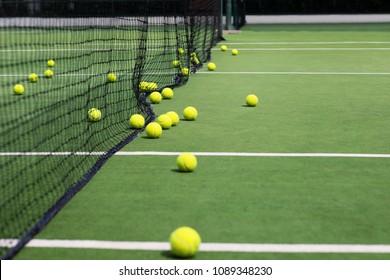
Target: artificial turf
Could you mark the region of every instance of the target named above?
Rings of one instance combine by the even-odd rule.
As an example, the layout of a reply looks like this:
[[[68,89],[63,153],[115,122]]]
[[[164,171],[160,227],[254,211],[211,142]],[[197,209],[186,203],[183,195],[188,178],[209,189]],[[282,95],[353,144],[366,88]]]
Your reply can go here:
[[[291,158],[198,156],[199,165],[194,173],[178,173],[174,156],[114,156],[88,184],[51,222],[36,238],[138,241],[167,241],[170,233],[178,226],[189,225],[197,229],[205,242],[242,243],[335,244],[390,244],[390,226],[386,221],[390,211],[387,206],[390,200],[389,175],[390,161],[386,158]],[[187,85],[176,89],[174,98],[152,106],[157,114],[172,110],[181,113],[185,106],[196,106],[200,115],[194,122],[181,120],[178,126],[164,131],[160,139],[148,139],[143,133],[122,151],[165,151],[318,153],[375,153],[390,154],[389,137],[390,116],[387,111],[390,104],[388,75],[365,75],[253,74],[219,74],[223,72],[346,72],[354,73],[390,72],[388,50],[287,50],[252,50],[265,47],[259,44],[243,45],[239,43],[286,42],[344,42],[348,41],[383,42],[389,39],[389,24],[357,25],[294,25],[246,26],[240,35],[226,35],[228,48],[238,48],[240,53],[235,57],[216,48],[213,52],[213,60],[217,65],[216,73],[209,73],[204,69],[198,74],[192,75]],[[16,257],[22,259],[171,259],[169,253],[156,251],[144,252],[135,251],[48,249],[25,248]],[[290,254],[218,253],[200,252],[195,259],[388,259],[390,254]],[[245,106],[245,95],[255,93],[259,98],[258,106],[251,108]],[[339,43],[331,47],[358,48],[362,45]],[[364,48],[389,47],[390,42],[381,45],[365,44]],[[301,44],[300,48],[313,48],[310,44]],[[297,47],[286,44],[289,49]]]

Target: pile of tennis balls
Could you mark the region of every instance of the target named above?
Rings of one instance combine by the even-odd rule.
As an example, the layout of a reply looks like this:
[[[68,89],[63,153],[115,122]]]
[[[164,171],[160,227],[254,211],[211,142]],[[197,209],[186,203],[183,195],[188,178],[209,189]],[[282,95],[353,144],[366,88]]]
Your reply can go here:
[[[13,93],[16,95],[23,95],[25,92],[25,87],[20,83],[16,84],[15,84],[13,88]],[[37,83],[39,78],[39,77],[36,73],[32,73],[28,75],[28,81],[31,83]],[[48,79],[52,78],[54,76],[54,72],[50,69],[48,69],[44,71],[43,76]],[[52,59],[51,59],[47,61],[47,66],[50,68],[54,67],[55,63],[56,62]]]
[[[169,238],[170,246],[172,255],[181,258],[188,258],[192,257],[198,252],[201,242],[201,238],[199,234],[194,228],[187,226],[181,226],[173,231]],[[174,111],[170,111],[165,113],[158,115],[154,121],[146,124],[145,131],[148,138],[155,139],[160,138],[164,132],[179,124],[180,118],[178,114]],[[150,104],[155,105],[171,100],[175,98],[175,94],[173,89],[169,87],[162,88],[161,90],[153,89],[149,87],[150,82],[141,82],[139,86],[140,91],[152,91],[148,96]],[[185,152],[179,154],[176,159],[178,170],[182,173],[191,173],[197,168],[198,164],[196,154]],[[198,110],[193,106],[188,106],[183,109],[182,114],[183,119],[187,121],[195,121],[198,116]],[[130,126],[135,129],[143,128],[145,124],[145,120],[142,115],[136,114],[130,117]],[[252,93],[246,96],[245,101],[246,107],[255,107],[258,103],[258,97]],[[179,59],[172,61],[172,67],[179,69],[183,77],[189,74],[189,68],[180,68],[182,65]],[[207,65],[207,71],[216,71],[217,67],[216,62],[209,62]],[[196,64],[198,59],[196,55],[191,54],[191,62]],[[238,56],[238,49],[231,49],[231,56]],[[225,52],[229,49],[225,44],[220,47],[221,52]],[[185,50],[179,50],[178,53],[183,54]]]
[[[138,113],[131,115],[129,119],[129,124],[130,128],[135,130],[144,131],[149,139],[156,139],[161,138],[162,134],[174,127],[179,125],[180,119],[179,114],[172,110],[158,115],[155,120],[147,123],[144,116]],[[187,226],[181,226],[173,231],[169,238],[170,246],[172,255],[181,258],[188,258],[192,257],[198,252],[201,242],[201,238],[199,234],[194,228]],[[176,98],[174,90],[169,87],[159,88],[156,82],[148,81],[141,81],[138,86],[140,92],[145,94],[152,106],[165,102],[170,102]],[[191,173],[198,167],[198,161],[196,155],[189,152],[179,153],[176,159],[176,164],[180,173]],[[190,122],[195,121],[198,117],[198,110],[193,106],[186,106],[182,111],[182,115],[183,119]],[[190,72],[189,68],[183,67],[180,58],[172,61],[172,67],[177,68],[179,73],[184,77],[188,76]],[[91,108],[88,112],[88,120],[91,122],[96,122],[102,119],[102,112],[97,108]],[[252,93],[246,96],[245,101],[247,107],[255,107],[258,103],[258,97]],[[114,73],[107,73],[107,83],[116,82],[117,78]],[[207,65],[207,71],[216,71],[217,65],[213,62],[209,62]],[[196,64],[200,63],[195,53],[191,57],[191,62]],[[23,92],[24,88],[20,85],[15,85],[15,92]],[[238,56],[238,49],[231,49],[231,56]],[[223,44],[220,48],[221,52],[226,52],[229,48]],[[182,55],[185,51],[182,49],[178,49],[178,56]]]
[[[139,91],[142,92],[152,92],[157,90],[158,88],[158,87],[157,83],[154,82],[142,81],[139,84]]]
[[[179,115],[174,111],[169,111],[165,113],[158,116],[155,121],[151,122],[146,125],[145,130],[147,136],[152,139],[156,139],[160,137],[164,130],[168,130],[173,126],[177,126],[180,121]],[[145,120],[143,116],[139,114],[135,114],[130,117],[129,122],[131,128],[136,129],[142,129],[145,123]],[[185,120],[189,121],[193,121],[198,117],[198,112],[195,107],[191,106],[187,106],[183,111],[183,116]],[[155,93],[157,99],[151,98],[151,103],[155,104],[161,102],[161,97]],[[189,169],[184,171],[190,171]],[[158,100],[158,102],[155,101]]]

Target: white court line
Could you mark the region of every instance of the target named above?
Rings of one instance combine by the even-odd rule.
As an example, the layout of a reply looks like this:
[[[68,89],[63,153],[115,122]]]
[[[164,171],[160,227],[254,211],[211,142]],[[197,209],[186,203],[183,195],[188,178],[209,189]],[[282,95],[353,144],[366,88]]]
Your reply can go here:
[[[191,152],[197,156],[206,156],[211,157],[215,156],[220,157],[226,156],[227,157],[323,157],[346,158],[390,158],[390,154],[369,154],[347,153],[266,153],[244,152]],[[71,155],[82,156],[99,156],[104,155],[107,153],[102,151],[95,152],[0,152],[0,156],[67,156]],[[114,154],[120,156],[176,156],[181,154],[183,152],[170,152],[148,151],[120,151]]]
[[[87,76],[98,76],[107,75],[107,73],[89,73],[69,74],[63,74],[59,73],[61,74],[54,74],[55,77],[68,77]],[[177,72],[160,72],[162,73],[154,72],[145,72],[144,76],[153,75],[174,75],[179,73]],[[0,74],[0,77],[25,77],[29,75],[30,74]],[[133,73],[129,72],[122,71],[120,72],[115,72],[117,76],[133,76]],[[39,77],[44,77],[44,75],[42,74],[38,74]]]
[[[55,74],[56,77],[60,77],[75,76],[94,76],[107,75],[107,73],[100,73],[92,74],[84,73],[86,74],[81,73],[79,74]],[[26,77],[30,74],[0,74],[0,77],[18,77],[22,76]],[[44,77],[44,74],[36,74],[40,77]],[[119,74],[120,76],[120,73]]]
[[[390,158],[390,154],[359,154],[337,153],[267,153],[245,152],[191,152],[197,156],[215,156],[222,157],[220,156],[235,157],[341,157],[364,158]],[[121,156],[143,156],[147,155],[156,156],[176,156],[181,154],[183,152],[166,152],[144,151],[139,151],[131,152],[121,151],[116,153],[116,155]]]
[[[359,244],[262,244],[240,243],[202,243],[200,246],[200,251],[207,252],[254,252],[259,253],[263,252],[274,253],[390,253],[390,245],[378,244],[373,245]],[[116,241],[82,240],[56,240],[34,239],[25,245],[30,248],[70,248],[122,250],[140,250],[153,251],[170,250],[170,244],[167,242],[138,242]],[[17,240],[13,239],[0,239],[0,247],[11,247],[16,245]]]
[[[102,152],[96,151],[98,152],[0,152],[0,156],[63,156],[76,155],[80,156],[91,155],[98,155],[98,156],[107,154],[105,153],[107,152]]]
[[[62,52],[66,51],[70,52],[89,51],[97,51],[101,52],[114,51],[128,51],[132,49],[130,45],[127,46],[130,48],[110,48],[108,44],[107,48],[103,49],[95,48],[84,48],[64,49],[49,49],[51,48],[45,49],[0,49],[0,53],[17,52]],[[150,47],[146,49],[149,51],[164,51],[168,49],[158,48],[152,48]],[[170,49],[168,50],[175,51],[176,51],[176,49]],[[114,44],[113,44],[115,46],[119,46]],[[137,58],[133,58],[134,60]]]
[[[273,72],[233,72],[199,71],[192,75],[200,74],[215,75],[390,75],[390,72],[296,72],[292,71],[288,72],[284,71],[277,72],[271,71]],[[58,77],[83,76],[92,76],[107,75],[107,73],[92,73],[88,74],[88,73],[84,74],[80,73],[81,74],[56,74],[53,76]],[[23,77],[28,76],[28,74],[0,74],[0,77]],[[145,73],[145,76],[152,75],[174,75],[178,72],[162,72],[160,73]],[[125,73],[124,75],[131,76],[133,73]],[[117,75],[123,75],[120,73],[117,73]],[[37,76],[43,76],[42,74]]]
[[[239,51],[389,51],[390,49],[390,48],[239,48]],[[216,48],[212,50],[216,51]]]
[[[85,51],[129,51],[129,48],[108,48],[104,49],[92,48],[84,48],[64,49],[53,49],[47,48],[49,49],[4,49],[0,50],[0,54],[2,52],[62,52],[67,51],[71,52],[76,51],[74,52]],[[156,49],[149,49],[152,50],[162,50],[160,49],[154,48]]]
[[[214,72],[208,71],[201,71],[196,73],[197,74],[218,75],[390,75],[390,72],[293,72],[295,71],[288,72],[284,71],[276,72],[265,72],[267,71],[261,72],[222,72],[212,71]]]
[[[390,44],[390,41],[345,41],[343,42],[229,42],[229,45],[328,45],[347,44]],[[218,44],[222,46],[223,43]]]

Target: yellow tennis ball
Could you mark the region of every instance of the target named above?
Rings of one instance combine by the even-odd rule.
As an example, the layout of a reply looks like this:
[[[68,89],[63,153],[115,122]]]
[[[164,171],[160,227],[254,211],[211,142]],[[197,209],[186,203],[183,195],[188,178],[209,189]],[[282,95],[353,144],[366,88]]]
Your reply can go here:
[[[109,73],[107,76],[107,81],[110,82],[115,82],[117,79],[116,75],[113,73]]]
[[[53,71],[48,69],[48,71],[47,69],[44,73],[45,78],[52,78],[54,74]]]
[[[179,54],[181,55],[185,53],[184,49],[183,48],[179,48],[178,51]]]
[[[139,90],[142,92],[146,91],[148,87],[149,83],[145,81],[141,81],[139,85]]]
[[[173,67],[178,68],[180,65],[181,64],[179,60],[174,60],[172,63]]]
[[[171,99],[173,97],[174,93],[172,89],[168,87],[166,88],[164,88],[161,93],[162,97],[165,99]]]
[[[207,67],[209,71],[214,71],[216,68],[216,64],[212,62],[208,63]]]
[[[171,252],[174,256],[184,258],[189,258],[194,256],[198,252],[201,242],[201,238],[199,234],[196,230],[192,228],[187,226],[183,226],[178,228],[172,232],[169,239],[170,241]]]
[[[188,68],[184,67],[186,68],[182,68],[181,73],[183,76],[189,76],[189,72],[190,73]]]
[[[47,64],[49,67],[53,67],[55,65],[55,61],[53,60],[49,60],[47,63]]]
[[[23,94],[25,89],[24,89],[23,85],[19,84],[16,84],[13,89],[15,95],[21,95]]]
[[[253,107],[257,105],[258,103],[258,97],[256,95],[252,94],[251,94],[247,96],[246,99],[246,104],[251,107]]]
[[[238,50],[236,49],[232,49],[232,55],[234,56],[238,55]]]
[[[152,82],[150,82],[147,87],[147,90],[150,91],[154,91],[158,89],[158,85],[156,83]]]
[[[221,51],[227,51],[227,49],[228,49],[226,45],[222,45],[220,48]]]
[[[129,121],[129,125],[130,123],[131,128],[139,129],[143,127],[145,123],[145,120],[143,116],[139,114],[134,114],[130,117]]]
[[[155,91],[156,92],[152,92],[149,96],[149,100],[150,98],[151,103],[156,104],[160,103],[162,99],[162,95],[159,92]]]
[[[165,114],[160,115],[157,119],[157,122],[160,124],[163,129],[169,129],[172,125],[172,120],[169,115]]]
[[[199,65],[200,63],[200,62],[195,52],[194,52],[192,53],[191,54],[191,62],[195,64],[195,65]]]
[[[197,166],[197,160],[195,156],[193,154],[189,153],[183,153],[179,155],[177,159],[177,164],[180,171],[187,172],[192,172]]]
[[[160,124],[156,122],[150,122],[146,127],[146,133],[148,137],[153,138],[159,138],[161,136],[162,132],[162,128]]]
[[[186,120],[188,120],[192,121],[196,119],[198,115],[197,109],[195,107],[190,106],[186,107],[183,111],[183,115]]]
[[[179,116],[176,112],[172,111],[170,111],[165,114],[167,115],[171,118],[172,122],[172,126],[176,126],[179,122],[180,121]]]
[[[100,110],[96,108],[92,108],[88,110],[88,119],[92,122],[96,122],[100,120],[102,115]]]
[[[38,80],[38,75],[34,73],[31,73],[28,78],[30,79],[28,80],[32,83],[36,83]]]

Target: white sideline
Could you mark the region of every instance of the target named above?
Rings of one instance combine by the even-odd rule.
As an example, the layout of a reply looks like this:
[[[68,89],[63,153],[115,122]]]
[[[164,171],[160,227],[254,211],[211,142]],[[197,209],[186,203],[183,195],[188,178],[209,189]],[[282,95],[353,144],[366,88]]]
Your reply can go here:
[[[216,75],[390,75],[390,72],[219,72],[203,71],[199,71],[195,75],[199,74]],[[106,73],[100,73],[98,74],[57,74],[56,77],[79,76],[93,76],[106,75]],[[0,77],[23,77],[28,74],[0,74]],[[170,75],[174,73],[155,73],[161,75]],[[129,73],[128,75],[130,76],[133,74]],[[153,72],[148,74],[154,74]]]
[[[390,253],[390,245],[378,244],[373,245],[363,244],[262,244],[240,243],[202,243],[199,250],[206,252],[254,252],[259,253],[263,252],[272,253]],[[152,251],[169,250],[170,246],[168,242],[138,242],[116,241],[84,240],[56,240],[34,239],[25,245],[30,248],[72,248],[95,249],[126,250],[143,250]],[[13,239],[0,239],[0,247],[11,247],[17,244],[17,240]]]
[[[345,75],[376,76],[376,75],[383,76],[390,75],[390,72],[218,72],[204,71],[200,71],[193,75],[197,75],[238,75],[328,75],[332,76]],[[106,73],[102,73],[98,74],[60,74],[54,75],[57,77],[80,76],[93,76],[106,75]],[[28,74],[0,74],[0,77],[24,77]],[[149,74],[166,75],[171,75],[175,73],[147,73]],[[130,72],[127,76],[133,76]],[[42,76],[41,74],[37,76]]]
[[[342,48],[240,48],[239,51],[255,51],[259,50],[264,51],[386,51],[390,50],[390,48],[347,48]],[[128,51],[128,49],[117,49],[111,48],[109,49],[4,49],[0,50],[0,53],[9,52],[50,52],[48,51],[55,52],[59,52],[70,51],[74,52],[85,51]],[[160,49],[149,48],[149,50],[158,50]],[[211,49],[214,51],[217,49]]]
[[[219,75],[390,75],[390,72],[293,72],[295,71],[289,72],[282,72],[284,71],[278,72],[224,72],[212,71],[214,72],[208,71],[200,71],[195,74]]]
[[[207,71],[200,71],[193,75],[199,75],[203,74],[210,75],[368,75],[366,76],[373,75],[390,75],[390,72],[296,72],[292,71],[288,72],[283,71],[277,72],[223,72],[213,71],[215,72]],[[58,77],[81,76],[93,76],[106,75],[106,73],[94,73],[90,74],[57,74],[54,76]],[[29,74],[0,74],[0,77],[24,77]],[[147,73],[151,75],[153,74],[158,75],[173,75],[177,73],[164,72],[159,73]],[[132,73],[126,73],[127,76],[132,76]],[[42,74],[37,76],[43,76]],[[119,73],[117,76],[121,74]]]
[[[390,49],[390,48],[239,48],[239,51],[389,51]]]
[[[390,41],[342,41],[338,42],[338,41],[329,42],[323,41],[325,42],[313,42],[307,41],[309,42],[229,42],[229,46],[234,45],[328,45],[357,44],[390,44]],[[220,43],[219,45],[220,45],[224,43]]]
[[[246,20],[247,24],[313,24],[336,23],[386,23],[390,22],[390,14],[328,14],[326,15],[314,14],[312,15],[247,15]]]
[[[336,153],[267,153],[245,152],[191,152],[195,155],[200,156],[217,156],[240,157],[343,157],[366,158],[390,158],[390,154],[358,154]],[[155,155],[166,156],[173,156],[180,155],[182,152],[163,152],[147,151],[143,151],[129,152],[123,151],[116,154],[119,155],[152,155],[157,156]]]
[[[242,157],[324,157],[347,158],[390,158],[390,154],[371,154],[349,153],[269,153],[247,152],[191,152],[197,156],[213,156]],[[68,156],[72,155],[79,156],[84,156],[86,155],[91,156],[101,156],[107,153],[102,151],[92,152],[64,152],[0,152],[0,156]],[[114,154],[120,156],[176,156],[181,154],[183,152],[173,152],[151,151],[120,151]]]

